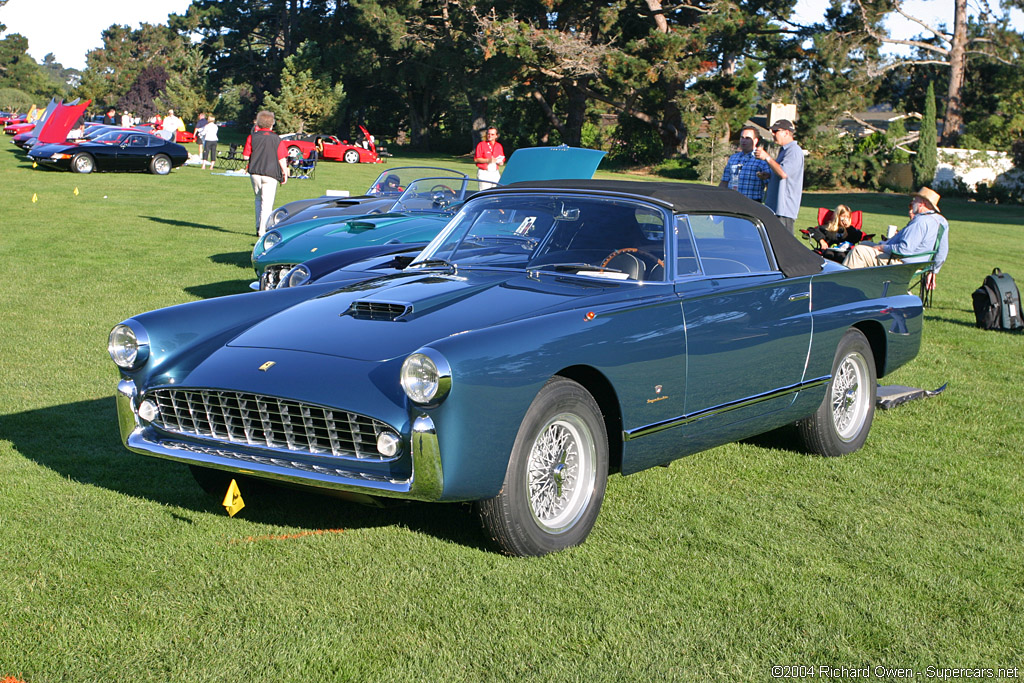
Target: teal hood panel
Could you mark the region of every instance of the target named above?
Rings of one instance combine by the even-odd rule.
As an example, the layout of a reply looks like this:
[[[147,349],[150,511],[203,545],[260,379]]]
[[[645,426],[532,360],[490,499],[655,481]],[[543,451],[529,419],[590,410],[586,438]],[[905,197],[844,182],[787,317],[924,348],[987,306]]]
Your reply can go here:
[[[451,215],[433,214],[383,214],[378,216],[357,218],[341,221],[337,220],[286,240],[256,259],[261,263],[299,263],[318,256],[351,248],[390,243],[428,242],[440,232],[450,219]]]
[[[532,317],[576,305],[581,297],[605,299],[603,294],[612,295],[625,291],[615,284],[570,283],[547,278],[542,281],[531,280],[521,273],[492,273],[451,274],[434,272],[387,277],[354,285],[298,304],[257,324],[232,340],[230,346],[301,351],[368,361],[383,361],[403,356],[436,340],[528,316]]]
[[[563,145],[556,147],[544,147],[522,148],[515,150],[506,164],[500,180],[501,186],[522,181],[541,181],[557,179],[591,179],[606,152],[598,150],[571,147]]]

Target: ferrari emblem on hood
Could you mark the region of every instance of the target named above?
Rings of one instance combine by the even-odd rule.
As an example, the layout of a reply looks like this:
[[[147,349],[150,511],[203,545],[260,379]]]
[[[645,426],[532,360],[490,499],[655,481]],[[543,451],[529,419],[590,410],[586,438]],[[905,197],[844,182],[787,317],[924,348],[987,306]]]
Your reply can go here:
[[[261,371],[265,372],[275,365],[276,365],[276,361],[267,361],[258,368],[260,372]]]

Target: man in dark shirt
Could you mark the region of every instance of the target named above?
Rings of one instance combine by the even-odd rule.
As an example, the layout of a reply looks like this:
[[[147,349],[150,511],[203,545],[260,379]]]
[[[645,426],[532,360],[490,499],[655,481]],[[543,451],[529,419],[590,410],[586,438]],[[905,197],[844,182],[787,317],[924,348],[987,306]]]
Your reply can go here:
[[[105,125],[116,125],[116,111],[114,107],[110,107],[103,118],[102,123]]]
[[[287,180],[287,150],[279,137],[272,129],[275,123],[275,116],[271,111],[263,110],[257,114],[254,129],[245,142],[243,156],[248,162],[247,171],[249,172],[255,196],[255,214],[257,235],[262,236],[266,231],[267,222],[272,211],[278,184],[285,184]]]

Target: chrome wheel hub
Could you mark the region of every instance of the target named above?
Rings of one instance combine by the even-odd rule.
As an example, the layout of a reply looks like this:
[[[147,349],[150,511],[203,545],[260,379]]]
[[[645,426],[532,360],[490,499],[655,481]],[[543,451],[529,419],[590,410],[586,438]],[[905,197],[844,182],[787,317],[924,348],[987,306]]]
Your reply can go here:
[[[527,467],[529,505],[534,518],[538,525],[550,532],[558,532],[572,526],[588,508],[595,484],[595,449],[593,437],[589,428],[577,415],[561,414],[550,420],[539,433],[530,452]]]

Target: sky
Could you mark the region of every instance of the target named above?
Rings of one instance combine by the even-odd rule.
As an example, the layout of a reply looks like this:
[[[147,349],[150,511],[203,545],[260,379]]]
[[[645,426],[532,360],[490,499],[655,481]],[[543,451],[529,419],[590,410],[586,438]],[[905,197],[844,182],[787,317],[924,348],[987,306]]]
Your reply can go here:
[[[163,24],[170,13],[183,14],[192,1],[188,0],[9,0],[0,10],[0,23],[7,25],[5,34],[20,33],[28,38],[30,55],[39,62],[51,51],[64,67],[84,69],[86,52],[102,45],[102,31],[114,24],[127,25],[134,29],[141,23]],[[905,0],[905,8],[908,13],[930,23],[952,23],[953,0]],[[812,23],[823,16],[829,0],[798,0],[797,15],[803,22]],[[891,22],[888,28],[894,37],[909,38],[920,32],[916,25],[901,18]],[[1011,15],[1015,26],[1024,28],[1024,13],[1015,9]],[[998,0],[992,0],[993,8],[998,7]]]
[[[8,0],[7,4],[0,8],[0,23],[7,26],[4,34],[19,33],[29,39],[28,53],[40,63],[46,54],[52,53],[65,68],[85,69],[87,51],[102,46],[102,32],[112,24],[127,25],[134,29],[141,23],[166,24],[169,13],[184,14],[192,0]]]

